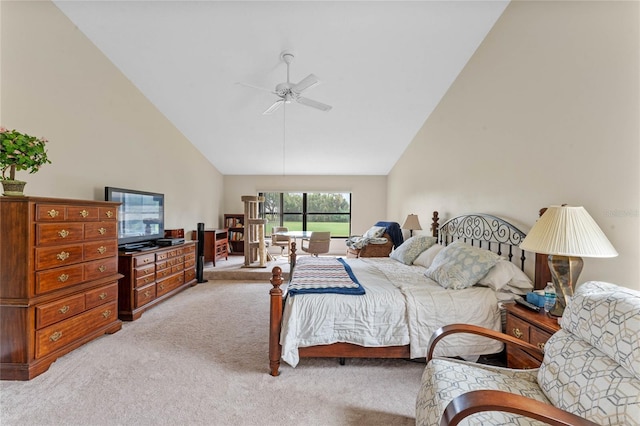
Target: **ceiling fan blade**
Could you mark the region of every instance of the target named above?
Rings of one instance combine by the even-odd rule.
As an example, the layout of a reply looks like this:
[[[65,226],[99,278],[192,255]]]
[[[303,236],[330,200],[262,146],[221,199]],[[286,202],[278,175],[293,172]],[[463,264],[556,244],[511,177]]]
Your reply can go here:
[[[277,94],[272,90],[246,83],[240,82],[236,82],[236,84],[242,86],[260,90],[265,91],[266,91],[272,94]]]
[[[273,104],[266,110],[263,113],[263,115],[268,115],[272,113],[278,109],[285,101],[281,99],[277,101]]]
[[[297,93],[302,93],[303,91],[315,86],[320,83],[319,79],[313,74],[310,74],[298,83],[294,85],[291,89],[293,91]]]
[[[298,97],[297,102],[307,106],[309,106],[326,112],[332,109],[332,106],[313,100],[306,98],[302,97]]]

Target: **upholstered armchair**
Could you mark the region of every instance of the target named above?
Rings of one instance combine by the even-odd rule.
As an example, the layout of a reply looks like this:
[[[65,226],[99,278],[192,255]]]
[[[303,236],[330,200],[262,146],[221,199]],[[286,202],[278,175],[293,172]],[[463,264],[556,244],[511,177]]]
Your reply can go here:
[[[511,336],[482,328],[458,324],[445,327],[435,332],[431,340],[421,386],[416,403],[416,425],[498,424],[627,425],[640,425],[640,292],[602,282],[588,282],[579,287],[569,303],[560,322],[562,328],[549,339],[544,347],[544,356],[540,369],[516,370],[441,358],[432,358],[434,346],[447,335],[460,332],[478,334],[522,347],[526,351],[540,353],[540,349]]]

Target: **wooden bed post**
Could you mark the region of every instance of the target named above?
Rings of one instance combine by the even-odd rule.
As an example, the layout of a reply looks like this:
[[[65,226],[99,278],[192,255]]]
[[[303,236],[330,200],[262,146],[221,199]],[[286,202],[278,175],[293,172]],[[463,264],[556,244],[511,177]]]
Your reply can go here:
[[[282,274],[282,269],[276,265],[272,270],[272,277],[270,281],[273,287],[270,291],[270,321],[269,344],[270,374],[273,376],[278,376],[281,356],[281,346],[279,342],[283,309],[283,293],[279,286],[283,283]]]
[[[438,211],[434,211],[432,217],[432,221],[431,228],[432,236],[437,238],[438,237],[439,223]]]

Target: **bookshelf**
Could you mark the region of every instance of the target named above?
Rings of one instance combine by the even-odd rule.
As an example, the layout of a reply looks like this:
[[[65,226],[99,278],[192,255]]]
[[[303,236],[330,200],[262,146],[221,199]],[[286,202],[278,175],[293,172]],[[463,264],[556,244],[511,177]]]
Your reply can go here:
[[[244,255],[244,214],[224,214],[224,227],[228,229],[228,255]]]

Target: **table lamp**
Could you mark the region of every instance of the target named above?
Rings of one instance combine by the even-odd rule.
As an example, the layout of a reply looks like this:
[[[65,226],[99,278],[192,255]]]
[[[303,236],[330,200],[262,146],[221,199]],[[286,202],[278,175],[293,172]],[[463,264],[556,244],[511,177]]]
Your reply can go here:
[[[406,219],[402,227],[404,229],[409,229],[410,231],[410,236],[412,236],[413,229],[414,230],[422,230],[418,218],[418,216],[414,214],[409,214]]]
[[[531,229],[519,247],[524,250],[548,255],[548,263],[556,293],[556,303],[550,313],[553,317],[562,315],[569,297],[573,295],[575,286],[583,265],[582,257],[614,257],[619,255],[593,219],[582,206],[563,206],[550,206]]]

